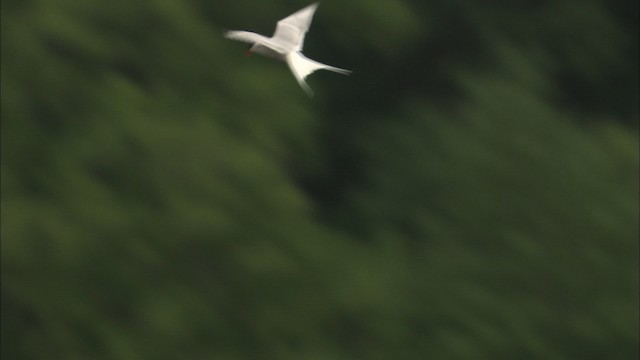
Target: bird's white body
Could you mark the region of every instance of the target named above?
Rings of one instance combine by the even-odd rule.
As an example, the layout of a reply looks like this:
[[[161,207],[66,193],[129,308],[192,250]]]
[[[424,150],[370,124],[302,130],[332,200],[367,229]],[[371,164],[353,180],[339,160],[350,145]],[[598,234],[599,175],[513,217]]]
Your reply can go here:
[[[302,53],[305,35],[309,27],[318,4],[314,3],[283,19],[278,22],[274,35],[269,38],[265,36],[251,32],[243,31],[229,31],[225,33],[225,37],[231,39],[246,42],[252,44],[248,52],[252,52],[286,62],[300,85],[309,95],[312,95],[312,91],[306,83],[305,78],[316,70],[322,69],[337,72],[343,74],[349,74],[351,71],[323,64],[307,58]]]

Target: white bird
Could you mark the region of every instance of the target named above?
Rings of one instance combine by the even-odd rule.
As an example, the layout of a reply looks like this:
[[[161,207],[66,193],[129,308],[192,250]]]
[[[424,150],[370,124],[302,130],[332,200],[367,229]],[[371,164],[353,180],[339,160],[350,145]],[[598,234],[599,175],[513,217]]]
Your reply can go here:
[[[256,53],[283,61],[287,63],[296,79],[301,86],[310,97],[314,94],[306,83],[305,78],[312,73],[317,70],[323,69],[347,75],[351,73],[351,71],[331,66],[309,59],[302,54],[304,39],[316,10],[318,3],[314,3],[279,21],[278,21],[274,35],[270,38],[256,33],[244,31],[227,31],[224,36],[229,39],[241,41],[253,44],[246,53],[247,57],[252,53]]]

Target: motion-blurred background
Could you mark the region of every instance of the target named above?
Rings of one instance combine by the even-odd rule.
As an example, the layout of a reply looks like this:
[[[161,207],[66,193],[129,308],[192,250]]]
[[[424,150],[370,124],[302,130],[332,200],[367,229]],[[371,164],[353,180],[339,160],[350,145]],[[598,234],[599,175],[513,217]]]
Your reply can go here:
[[[304,45],[309,58],[355,71],[350,77],[320,71],[308,79],[317,96],[309,100],[284,64],[256,56],[243,58],[247,45],[223,39],[225,29],[248,30],[271,35],[278,20],[309,4],[305,1],[209,0],[2,0],[1,160],[2,200],[2,359],[634,359],[638,358],[638,1],[631,0],[496,1],[454,0],[322,1]]]

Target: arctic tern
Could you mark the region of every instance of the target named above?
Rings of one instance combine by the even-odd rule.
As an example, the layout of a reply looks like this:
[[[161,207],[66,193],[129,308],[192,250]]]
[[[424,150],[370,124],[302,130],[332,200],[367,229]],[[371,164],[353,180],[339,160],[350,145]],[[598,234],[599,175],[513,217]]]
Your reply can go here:
[[[316,70],[327,70],[347,75],[351,73],[351,71],[331,66],[309,59],[302,54],[304,39],[316,10],[318,3],[314,3],[277,22],[276,30],[273,36],[269,38],[256,33],[244,31],[228,31],[223,35],[229,39],[250,43],[252,45],[246,53],[247,56],[256,53],[279,60],[286,62],[300,85],[310,97],[314,94],[305,81],[305,78]]]

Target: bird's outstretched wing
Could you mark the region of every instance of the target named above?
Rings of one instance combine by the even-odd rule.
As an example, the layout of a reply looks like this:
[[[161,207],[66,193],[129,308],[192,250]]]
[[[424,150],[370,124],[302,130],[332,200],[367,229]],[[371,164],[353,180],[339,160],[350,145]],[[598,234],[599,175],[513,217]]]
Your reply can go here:
[[[308,30],[317,7],[319,3],[314,3],[279,21],[272,39],[275,41],[281,42],[287,46],[292,51],[302,51],[304,40],[305,35]]]
[[[224,37],[230,39],[244,42],[252,44],[257,43],[262,43],[269,39],[262,35],[256,33],[244,31],[228,31],[224,33]]]

